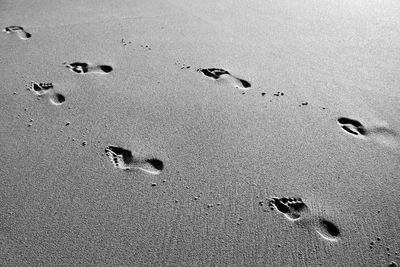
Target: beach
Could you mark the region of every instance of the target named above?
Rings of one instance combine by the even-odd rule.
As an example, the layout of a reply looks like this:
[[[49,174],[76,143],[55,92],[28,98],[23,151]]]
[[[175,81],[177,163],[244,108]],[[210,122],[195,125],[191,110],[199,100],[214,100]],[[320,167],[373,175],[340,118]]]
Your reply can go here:
[[[397,266],[400,262],[400,119],[400,3],[395,1],[261,1],[204,1],[193,3],[180,0],[121,1],[18,1],[2,0],[0,4],[1,127],[0,210],[0,266]]]

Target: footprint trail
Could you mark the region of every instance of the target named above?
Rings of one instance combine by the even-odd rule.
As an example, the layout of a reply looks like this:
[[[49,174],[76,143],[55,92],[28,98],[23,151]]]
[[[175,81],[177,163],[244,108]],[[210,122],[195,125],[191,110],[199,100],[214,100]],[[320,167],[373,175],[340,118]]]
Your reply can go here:
[[[150,174],[156,175],[160,174],[164,167],[164,165],[162,161],[158,159],[152,158],[145,158],[133,153],[132,151],[117,146],[109,146],[105,148],[105,154],[109,157],[115,168],[119,168],[125,170],[135,169],[139,169]]]
[[[24,30],[24,28],[20,26],[8,26],[3,29],[4,32],[8,34],[16,33],[19,38],[23,40],[27,40],[27,39],[31,38],[32,35]]]
[[[203,73],[205,76],[215,79],[213,80],[218,80],[222,78],[228,80],[234,87],[245,90],[251,87],[251,83],[243,79],[237,77],[233,75],[228,71],[220,68],[200,68],[196,71]]]
[[[68,68],[72,71],[79,74],[94,73],[104,73],[102,74],[110,73],[113,69],[111,66],[107,65],[93,65],[88,63],[82,62],[75,62],[73,63],[67,64],[65,63],[67,68]]]

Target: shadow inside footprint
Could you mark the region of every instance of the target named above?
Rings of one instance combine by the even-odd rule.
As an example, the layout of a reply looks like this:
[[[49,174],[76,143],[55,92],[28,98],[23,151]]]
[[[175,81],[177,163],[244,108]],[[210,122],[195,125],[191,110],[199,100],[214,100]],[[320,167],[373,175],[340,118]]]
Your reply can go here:
[[[301,218],[307,211],[308,213],[308,208],[306,204],[303,202],[301,198],[288,198],[284,197],[280,198],[273,197],[270,201],[269,199],[269,204],[271,207],[275,207],[278,211],[282,213],[290,220],[297,220]]]
[[[20,39],[25,40],[31,38],[32,35],[24,30],[23,27],[19,26],[7,26],[3,31],[9,34],[12,33],[16,33],[19,37]]]
[[[220,79],[222,75],[226,75],[228,79],[237,88],[246,89],[251,87],[251,83],[243,79],[237,77],[233,75],[229,72],[223,69],[219,68],[200,68],[196,71],[202,72],[205,76],[210,77],[216,80]]]
[[[347,132],[353,135],[366,135],[367,133],[366,129],[365,128],[359,121],[351,119],[344,117],[339,117],[337,121],[341,128]]]
[[[111,66],[107,65],[100,65],[98,66],[103,72],[107,73],[111,72],[113,69]]]
[[[219,79],[221,76],[222,75],[229,75],[231,74],[227,71],[223,69],[217,68],[209,68],[205,69],[198,69],[198,71],[202,72],[204,75],[215,79]]]
[[[153,158],[144,158],[138,155],[134,155],[131,151],[120,147],[114,146],[109,146],[104,149],[107,156],[108,156],[115,167],[125,170],[135,169],[139,169],[146,172],[154,175],[158,175],[164,169],[164,164],[161,160]]]
[[[39,95],[43,95],[49,92],[47,91],[51,89],[54,87],[52,83],[37,83],[32,81],[31,83],[30,90],[34,92],[35,94]]]
[[[250,82],[247,81],[239,78],[236,78],[242,85],[243,88],[250,88],[251,86]]]
[[[81,62],[76,62],[68,64],[65,66],[70,69],[72,71],[79,74],[92,73],[110,73],[113,69],[111,66],[107,65],[91,65],[87,63]]]
[[[50,96],[50,102],[55,105],[60,105],[64,103],[66,99],[65,96],[59,93],[55,93]]]
[[[70,69],[72,71],[76,73],[83,74],[88,72],[89,65],[87,63],[76,62],[72,63],[65,66]]]
[[[150,163],[155,169],[160,171],[163,170],[164,166],[163,162],[161,160],[155,159],[147,159],[146,162]]]
[[[319,218],[317,223],[317,227],[316,230],[320,236],[329,241],[336,241],[339,236],[340,238],[341,233],[338,227],[333,223],[323,218]]]

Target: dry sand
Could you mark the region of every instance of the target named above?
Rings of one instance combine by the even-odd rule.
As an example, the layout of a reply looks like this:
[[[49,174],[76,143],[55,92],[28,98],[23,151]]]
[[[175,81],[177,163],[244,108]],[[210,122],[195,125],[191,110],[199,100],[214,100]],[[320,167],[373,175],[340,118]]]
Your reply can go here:
[[[190,4],[185,0],[119,1],[21,1],[1,0],[0,5],[0,27],[5,30],[0,36],[1,105],[0,232],[0,266],[67,266],[71,265],[114,266],[389,266],[400,262],[400,181],[400,1],[319,1],[315,0],[251,1],[199,1]]]

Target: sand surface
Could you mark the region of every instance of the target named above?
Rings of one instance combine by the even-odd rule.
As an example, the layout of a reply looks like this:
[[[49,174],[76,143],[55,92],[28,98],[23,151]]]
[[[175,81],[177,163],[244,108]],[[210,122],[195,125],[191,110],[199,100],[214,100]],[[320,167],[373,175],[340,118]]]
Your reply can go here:
[[[58,1],[1,0],[0,5],[0,88],[0,137],[1,141],[0,182],[0,266],[370,266],[397,266],[400,250],[400,1],[257,0],[243,1],[186,1],[182,0]]]

